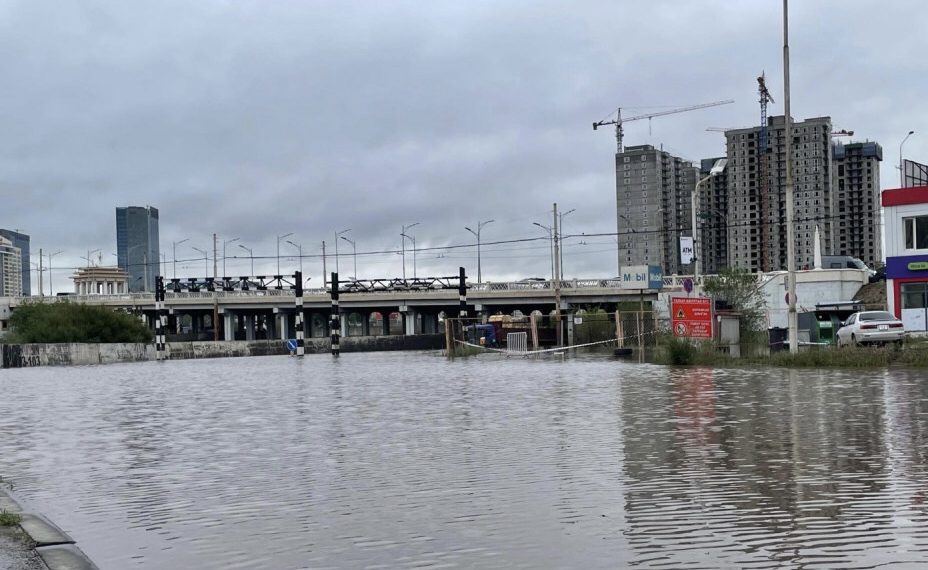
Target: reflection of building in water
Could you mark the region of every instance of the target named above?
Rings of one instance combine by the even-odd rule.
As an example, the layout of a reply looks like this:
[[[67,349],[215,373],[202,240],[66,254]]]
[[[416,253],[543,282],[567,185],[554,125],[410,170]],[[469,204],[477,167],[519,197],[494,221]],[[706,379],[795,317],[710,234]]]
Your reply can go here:
[[[917,371],[894,370],[892,374],[884,374],[883,399],[886,412],[884,416],[884,431],[887,435],[886,443],[890,489],[896,505],[895,510],[897,517],[910,519],[927,518],[928,512],[924,511],[928,491],[924,483],[928,478],[928,383],[924,382],[923,375]],[[915,508],[921,511],[907,514],[906,510]]]
[[[735,568],[773,559],[785,564],[799,564],[818,552],[827,566],[846,567],[866,559],[865,549],[850,549],[855,531],[864,520],[876,533],[891,534],[899,532],[893,520],[893,505],[887,498],[887,466],[881,382],[858,376],[845,380],[834,373],[775,371],[757,373],[685,369],[671,371],[666,382],[623,383],[626,515],[633,560],[642,564],[659,559],[669,567],[718,564],[708,553],[725,551],[725,564]],[[836,539],[834,548],[821,549],[816,543],[825,531]],[[686,545],[701,544],[698,554]]]

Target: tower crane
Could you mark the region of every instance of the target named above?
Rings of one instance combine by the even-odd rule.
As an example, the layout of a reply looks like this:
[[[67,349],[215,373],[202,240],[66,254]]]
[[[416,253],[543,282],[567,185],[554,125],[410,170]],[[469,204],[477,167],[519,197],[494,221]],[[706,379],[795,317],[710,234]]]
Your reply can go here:
[[[615,119],[608,120],[606,119],[593,123],[593,130],[597,130],[599,127],[611,125],[615,125],[617,148],[617,153],[621,153],[623,149],[623,123],[643,119],[649,119],[649,123],[652,118],[673,114],[706,108],[734,103],[734,100],[723,100],[695,105],[674,109],[652,113],[623,118],[621,108],[617,109]]]

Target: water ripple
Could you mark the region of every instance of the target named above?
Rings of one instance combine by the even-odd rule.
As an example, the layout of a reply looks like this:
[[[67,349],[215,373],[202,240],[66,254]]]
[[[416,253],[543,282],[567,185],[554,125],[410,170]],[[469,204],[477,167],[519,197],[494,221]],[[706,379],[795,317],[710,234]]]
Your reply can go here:
[[[440,359],[430,354],[380,353],[348,355],[189,361],[0,372],[0,475],[14,480],[25,499],[71,533],[102,568],[603,568],[913,568],[928,565],[928,384],[917,373],[678,369],[622,363],[591,357],[554,361]]]

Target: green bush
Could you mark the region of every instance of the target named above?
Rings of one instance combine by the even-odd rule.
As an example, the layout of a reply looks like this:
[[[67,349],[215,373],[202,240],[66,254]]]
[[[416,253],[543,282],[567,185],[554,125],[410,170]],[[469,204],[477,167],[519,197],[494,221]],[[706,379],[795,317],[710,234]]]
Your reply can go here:
[[[21,517],[19,514],[11,512],[4,510],[0,511],[0,526],[13,526],[19,524],[21,521]]]
[[[154,335],[139,319],[127,313],[119,312],[103,307],[71,303],[36,303],[17,307],[12,313],[9,321],[10,331],[4,342],[12,344],[39,343],[150,343]]]

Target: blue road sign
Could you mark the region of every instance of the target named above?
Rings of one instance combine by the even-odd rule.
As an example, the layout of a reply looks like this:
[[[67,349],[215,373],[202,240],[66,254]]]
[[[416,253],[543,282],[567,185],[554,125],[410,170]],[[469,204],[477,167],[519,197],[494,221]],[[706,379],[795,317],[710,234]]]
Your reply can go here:
[[[286,342],[287,348],[291,351],[295,351],[297,348],[298,344],[296,340],[294,339],[290,339]]]

